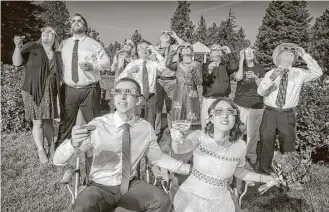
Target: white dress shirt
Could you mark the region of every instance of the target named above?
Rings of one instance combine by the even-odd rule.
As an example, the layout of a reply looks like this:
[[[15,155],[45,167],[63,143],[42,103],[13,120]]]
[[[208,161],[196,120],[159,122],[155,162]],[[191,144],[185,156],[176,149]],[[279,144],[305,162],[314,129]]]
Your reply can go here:
[[[120,117],[117,112],[93,119],[89,124],[96,126],[96,129],[91,133],[90,140],[84,141],[93,143],[93,161],[89,177],[94,182],[110,186],[116,186],[121,184],[122,172],[122,138],[124,130],[123,130],[122,126],[125,122]],[[135,175],[137,166],[144,154],[146,155],[152,164],[165,168],[173,172],[184,174],[189,174],[190,165],[174,159],[164,154],[161,150],[157,142],[157,138],[153,129],[150,123],[141,118],[133,117],[128,123],[130,124],[131,150],[131,158],[132,172],[131,179]],[[59,146],[55,153],[53,161],[55,165],[65,165],[75,150],[68,138],[63,144]]]
[[[140,85],[142,90],[142,94],[144,93],[143,90],[143,85],[142,81],[143,77],[142,75],[143,65],[144,60],[140,59],[139,59],[129,63],[124,70],[119,76],[118,80],[122,78],[127,77],[131,78],[137,81]],[[161,72],[166,69],[164,62],[164,60],[159,62],[154,61],[150,60],[146,60],[146,65],[148,74],[149,86],[149,92],[151,93],[155,93],[156,91],[156,86],[157,76],[158,72]],[[136,65],[139,67],[139,71],[136,73],[129,74],[128,72],[131,68],[135,66]]]
[[[101,79],[100,75],[100,71],[107,70],[105,69],[110,69],[110,60],[104,49],[98,42],[91,38],[86,36],[81,38],[70,37],[62,42],[59,49],[61,52],[63,63],[63,79],[64,83],[72,87],[83,87],[99,81]],[[74,45],[77,38],[79,40],[78,45],[78,63],[83,62],[90,62],[93,66],[93,71],[83,71],[78,64],[78,71],[79,81],[76,83],[72,81],[72,54]]]
[[[304,54],[303,58],[306,63],[308,68],[307,70],[299,68],[291,67],[289,68],[288,77],[288,82],[287,87],[285,104],[283,107],[283,109],[293,108],[297,106],[299,100],[301,88],[303,83],[306,83],[314,80],[322,76],[323,73],[321,68],[318,64],[309,54]],[[281,76],[278,76],[273,82],[270,78],[274,70],[274,68],[265,74],[265,76],[259,85],[257,91],[258,95],[264,96],[264,101],[265,105],[276,108],[279,108],[276,104],[276,100],[278,93],[280,83],[281,79]]]

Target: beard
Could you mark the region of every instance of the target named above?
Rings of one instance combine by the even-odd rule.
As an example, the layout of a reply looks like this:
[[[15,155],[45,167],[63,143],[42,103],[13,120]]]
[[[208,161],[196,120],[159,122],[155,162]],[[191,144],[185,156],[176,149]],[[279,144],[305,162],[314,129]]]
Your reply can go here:
[[[71,29],[72,33],[76,34],[80,34],[85,33],[85,27],[83,26],[79,26],[79,24],[77,28],[77,25],[76,24],[72,26]]]

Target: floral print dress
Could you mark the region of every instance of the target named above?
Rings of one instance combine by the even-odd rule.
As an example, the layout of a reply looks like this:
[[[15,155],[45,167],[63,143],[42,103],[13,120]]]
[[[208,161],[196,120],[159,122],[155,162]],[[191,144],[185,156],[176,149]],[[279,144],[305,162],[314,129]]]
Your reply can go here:
[[[174,92],[173,102],[172,109],[172,121],[179,120],[185,120],[190,121],[191,125],[190,129],[195,129],[201,126],[200,117],[200,104],[197,86],[202,84],[202,68],[201,63],[194,61],[190,64],[187,64],[172,62],[174,54],[170,54],[166,62],[166,66],[172,70],[176,72],[176,88]]]

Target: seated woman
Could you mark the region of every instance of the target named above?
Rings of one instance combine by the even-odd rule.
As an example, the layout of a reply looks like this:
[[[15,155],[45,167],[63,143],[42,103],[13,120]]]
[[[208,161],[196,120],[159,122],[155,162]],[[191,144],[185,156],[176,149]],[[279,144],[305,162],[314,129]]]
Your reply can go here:
[[[193,162],[194,166],[191,174],[187,180],[181,185],[174,199],[174,207],[176,212],[198,212],[202,211],[213,212],[225,211],[226,212],[235,212],[235,206],[228,187],[228,182],[233,175],[236,177],[246,181],[250,181],[267,183],[275,180],[272,176],[258,174],[244,169],[246,149],[246,145],[244,141],[239,139],[242,133],[242,123],[239,118],[239,109],[233,101],[224,98],[220,98],[212,103],[208,110],[209,118],[205,132],[199,130],[195,131],[184,138],[182,133],[175,129],[171,129],[172,145],[174,152],[181,154],[193,151]]]

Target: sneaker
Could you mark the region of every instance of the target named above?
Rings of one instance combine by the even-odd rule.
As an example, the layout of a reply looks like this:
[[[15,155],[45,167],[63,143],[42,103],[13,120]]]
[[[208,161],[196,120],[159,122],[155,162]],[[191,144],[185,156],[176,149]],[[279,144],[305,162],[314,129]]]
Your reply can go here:
[[[38,150],[38,154],[40,162],[43,163],[43,164],[48,162],[48,159],[46,154],[44,150]]]

